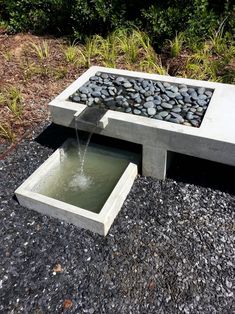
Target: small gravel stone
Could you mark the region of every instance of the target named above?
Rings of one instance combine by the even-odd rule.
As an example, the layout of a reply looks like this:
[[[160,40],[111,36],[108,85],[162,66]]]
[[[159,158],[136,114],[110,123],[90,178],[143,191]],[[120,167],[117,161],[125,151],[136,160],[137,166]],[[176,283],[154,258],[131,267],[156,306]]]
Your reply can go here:
[[[160,111],[158,115],[162,117],[166,117],[169,113],[166,111],[161,111],[161,113]]]
[[[147,112],[150,116],[154,116],[156,113],[156,109],[154,108],[149,108],[148,107]]]
[[[151,101],[147,102],[145,102],[143,106],[146,108],[153,108],[154,107],[154,103]]]
[[[168,109],[172,109],[173,107],[174,106],[168,103],[163,102],[161,105],[163,108]]]
[[[133,112],[135,115],[140,115],[141,114],[141,110],[137,109],[134,109]]]

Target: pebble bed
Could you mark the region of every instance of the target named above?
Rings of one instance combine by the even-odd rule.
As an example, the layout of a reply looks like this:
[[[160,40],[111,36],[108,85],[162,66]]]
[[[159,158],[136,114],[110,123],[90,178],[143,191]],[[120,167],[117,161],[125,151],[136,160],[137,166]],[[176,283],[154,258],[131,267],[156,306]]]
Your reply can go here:
[[[235,199],[234,195],[217,190],[173,180],[168,178],[163,182],[150,178],[139,176],[136,181],[109,233],[105,238],[56,219],[41,215],[34,211],[21,207],[13,197],[15,189],[52,153],[53,149],[41,145],[34,141],[25,141],[5,160],[0,162],[1,177],[0,184],[1,195],[0,202],[0,249],[1,253],[0,266],[0,313],[38,313],[74,313],[103,314],[183,313],[190,314],[233,313],[234,299],[234,217]],[[52,142],[58,141],[58,135],[54,134]]]
[[[89,106],[99,106],[108,109],[147,117],[189,126],[199,127],[207,109],[213,93],[212,89],[199,88],[188,86],[184,84],[172,84],[165,82],[156,81],[139,78],[131,78],[98,72],[97,71],[96,75],[91,77],[88,82],[78,89],[74,94],[69,97],[71,101],[85,104]]]

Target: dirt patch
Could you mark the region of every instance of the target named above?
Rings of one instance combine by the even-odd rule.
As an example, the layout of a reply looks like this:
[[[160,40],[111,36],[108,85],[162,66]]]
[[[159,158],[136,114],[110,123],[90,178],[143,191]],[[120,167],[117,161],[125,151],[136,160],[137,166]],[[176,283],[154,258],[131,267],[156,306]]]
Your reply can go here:
[[[14,35],[0,34],[0,93],[5,93],[8,95],[5,90],[10,87],[16,87],[20,92],[22,97],[21,108],[22,114],[18,118],[5,103],[9,100],[2,101],[0,107],[0,126],[8,133],[10,129],[14,134],[14,141],[17,142],[26,134],[30,134],[35,127],[41,122],[49,119],[48,104],[54,97],[79,76],[86,69],[79,68],[73,64],[66,62],[65,56],[63,50],[67,43],[65,39],[57,39],[50,37],[40,37],[29,34],[20,34]],[[12,139],[7,139],[8,135],[2,131],[0,137],[0,154],[6,152],[12,145]],[[43,47],[44,42],[48,47],[48,56],[41,60],[35,49],[31,48],[33,42],[39,47]]]

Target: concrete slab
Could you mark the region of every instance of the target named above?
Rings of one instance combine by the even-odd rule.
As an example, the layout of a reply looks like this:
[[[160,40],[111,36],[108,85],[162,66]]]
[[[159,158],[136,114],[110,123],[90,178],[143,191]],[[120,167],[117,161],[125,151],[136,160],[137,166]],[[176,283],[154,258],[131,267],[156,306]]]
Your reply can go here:
[[[119,180],[103,206],[101,210],[98,214],[87,210],[43,195],[37,192],[37,187],[44,178],[49,175],[50,171],[60,163],[61,153],[61,148],[56,150],[21,186],[15,191],[18,200],[21,205],[27,208],[32,209],[40,213],[54,217],[75,225],[79,227],[84,228],[105,236],[108,232],[115,218],[120,210],[125,199],[130,190],[138,172],[137,165],[131,162],[129,164],[121,176]],[[67,140],[64,144],[66,145]]]
[[[202,122],[199,128],[167,122],[140,116],[109,110],[104,116],[100,122],[100,126],[105,128],[96,132],[102,135],[121,139],[143,145],[143,155],[142,166],[144,175],[155,177],[159,179],[164,179],[166,173],[168,152],[176,152],[235,166],[235,86],[232,85],[167,76],[130,71],[113,69],[95,66],[89,69],[50,103],[49,106],[53,122],[57,124],[69,127],[75,127],[74,118],[74,114],[82,112],[86,107],[86,105],[75,103],[68,100],[69,96],[83,85],[97,72],[109,73],[128,77],[149,79],[164,82],[190,85],[193,87],[204,87],[214,90],[210,103]]]

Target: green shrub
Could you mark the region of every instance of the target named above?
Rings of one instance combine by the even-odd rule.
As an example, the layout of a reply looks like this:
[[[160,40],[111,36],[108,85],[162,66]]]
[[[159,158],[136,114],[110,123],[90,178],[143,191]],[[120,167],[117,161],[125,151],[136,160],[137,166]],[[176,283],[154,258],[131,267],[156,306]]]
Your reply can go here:
[[[23,31],[31,31],[35,33],[39,33],[74,34],[76,38],[84,40],[87,36],[96,34],[105,35],[113,30],[117,28],[134,26],[140,29],[147,31],[151,38],[159,43],[163,42],[166,38],[171,39],[175,37],[176,33],[184,32],[187,38],[195,42],[196,38],[200,40],[210,36],[223,20],[225,21],[225,31],[235,31],[235,17],[234,13],[235,7],[232,0],[227,0],[223,1],[217,0],[164,0],[134,0],[129,1],[123,0],[19,0],[0,0],[0,19],[8,22],[11,30],[16,32]]]

